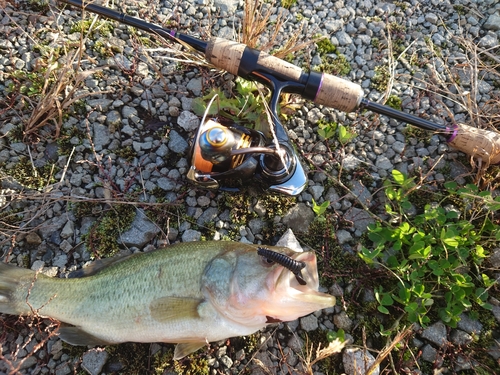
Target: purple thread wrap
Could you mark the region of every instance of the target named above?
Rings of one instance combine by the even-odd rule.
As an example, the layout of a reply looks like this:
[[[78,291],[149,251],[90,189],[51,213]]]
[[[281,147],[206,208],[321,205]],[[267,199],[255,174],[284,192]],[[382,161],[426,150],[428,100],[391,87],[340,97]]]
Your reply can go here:
[[[457,124],[453,124],[451,128],[449,127],[446,128],[448,132],[451,132],[451,134],[448,140],[447,141],[448,143],[453,141],[456,137],[458,134],[458,126]]]
[[[319,93],[321,89],[323,82],[324,74],[322,74],[321,76],[320,85],[319,83],[318,87],[315,97],[313,101],[316,101],[317,97],[317,96]]]
[[[170,30],[170,35],[173,37],[177,36],[176,35],[176,31],[174,30]]]

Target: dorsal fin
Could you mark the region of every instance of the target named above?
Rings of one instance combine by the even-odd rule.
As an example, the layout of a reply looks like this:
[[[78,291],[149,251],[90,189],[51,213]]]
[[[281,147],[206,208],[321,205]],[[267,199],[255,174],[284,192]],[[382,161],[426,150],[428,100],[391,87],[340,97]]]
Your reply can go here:
[[[89,265],[77,270],[70,272],[67,277],[70,278],[80,278],[95,275],[103,269],[113,264],[116,264],[136,255],[138,254],[119,254],[121,255],[114,256],[110,258],[98,259],[94,261]]]

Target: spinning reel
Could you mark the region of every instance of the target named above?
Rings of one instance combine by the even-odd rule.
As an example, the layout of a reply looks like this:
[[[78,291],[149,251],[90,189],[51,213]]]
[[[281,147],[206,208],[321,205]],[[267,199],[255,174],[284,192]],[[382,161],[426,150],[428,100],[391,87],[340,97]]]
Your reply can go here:
[[[307,177],[302,166],[281,125],[274,110],[272,114],[277,142],[269,139],[261,132],[235,124],[225,125],[214,119],[207,119],[207,114],[215,98],[214,96],[209,104],[193,142],[191,150],[191,165],[186,177],[195,184],[205,188],[235,191],[252,183],[259,185],[264,189],[289,195],[297,195],[303,190],[307,182]]]

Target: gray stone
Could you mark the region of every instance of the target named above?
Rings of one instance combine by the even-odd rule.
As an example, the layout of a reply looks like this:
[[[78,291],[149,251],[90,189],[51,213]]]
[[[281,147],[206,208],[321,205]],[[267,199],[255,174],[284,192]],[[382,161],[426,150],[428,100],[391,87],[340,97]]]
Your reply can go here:
[[[108,111],[113,101],[114,100],[108,99],[90,99],[92,100],[87,100],[87,104],[94,110],[104,112]]]
[[[370,192],[360,181],[356,180],[352,182],[352,188],[351,190],[353,195],[360,201],[365,205],[369,207],[372,203],[372,196]]]
[[[347,211],[344,215],[344,219],[352,222],[355,229],[361,232],[365,232],[370,224],[374,223],[375,221],[371,215],[364,210],[354,207]]]
[[[340,46],[347,46],[352,44],[353,42],[351,37],[345,31],[341,30],[336,33],[335,36],[336,37],[338,41]]]
[[[351,233],[345,230],[341,229],[339,230],[337,230],[335,234],[338,242],[340,244],[344,244],[350,242],[352,239]]]
[[[234,12],[239,4],[239,0],[214,0],[214,6],[221,9],[222,11],[229,12]]]
[[[169,139],[168,146],[171,151],[182,154],[186,152],[189,146],[187,141],[180,134],[174,130],[171,130],[169,134]]]
[[[355,156],[353,155],[346,155],[344,159],[342,159],[342,166],[345,170],[350,171],[359,167],[359,166],[363,161]]]
[[[437,350],[430,345],[428,344],[424,346],[422,350],[422,359],[427,362],[434,363],[437,359]]]
[[[264,227],[265,223],[259,218],[254,218],[256,219],[251,219],[248,223],[248,227],[249,227],[253,234],[257,234],[261,233],[261,232]]]
[[[93,141],[96,151],[101,151],[110,141],[110,135],[108,127],[104,125],[98,123],[94,123],[92,126],[93,130]]]
[[[226,355],[224,355],[218,360],[227,368],[231,368],[232,364],[233,366],[233,361]]]
[[[344,331],[348,332],[351,330],[353,322],[352,321],[348,316],[346,312],[342,311],[338,314],[334,315],[333,320],[334,324],[339,328],[344,330]]]
[[[202,81],[201,77],[195,77],[190,80],[186,86],[186,88],[193,92],[194,95],[196,96],[200,96],[202,92]]]
[[[298,203],[287,212],[282,219],[284,224],[290,228],[296,233],[301,233],[307,231],[309,226],[314,219],[314,213],[310,207],[303,203]]]
[[[182,234],[182,241],[185,242],[199,241],[201,238],[201,233],[195,230],[189,229]]]
[[[65,239],[73,237],[74,233],[74,225],[73,221],[69,220],[68,220],[66,224],[64,226],[61,232],[60,236]]]
[[[433,13],[427,13],[425,16],[425,20],[430,23],[432,24],[436,24],[437,23],[439,19],[437,15]]]
[[[310,186],[308,189],[311,194],[316,201],[318,201],[321,197],[324,191],[324,187],[320,185],[313,185],[315,186]]]
[[[450,335],[450,340],[453,344],[462,346],[467,345],[473,341],[473,337],[467,333],[463,331],[458,329],[453,329]]]
[[[388,158],[384,155],[379,155],[381,156],[378,156],[375,164],[377,168],[383,169],[386,170],[391,170],[395,168]]]
[[[165,177],[162,177],[157,180],[157,186],[166,191],[170,191],[174,189],[176,185],[176,182],[169,178]]]
[[[344,22],[343,20],[331,20],[324,22],[324,28],[329,32],[336,32],[342,29]]]
[[[157,225],[156,225],[145,215],[144,211],[138,209],[130,228],[126,231],[120,235],[119,241],[125,245],[129,247],[134,247],[141,248],[153,239],[160,231]]]
[[[493,268],[498,269],[500,268],[500,248],[494,248],[491,253],[489,257],[489,261],[491,264]]]
[[[479,321],[469,318],[469,316],[464,313],[460,315],[460,320],[457,324],[457,328],[458,328],[470,334],[478,334],[482,331],[483,327],[481,323]]]
[[[496,36],[487,34],[489,35],[486,35],[479,40],[478,45],[479,47],[488,48],[492,48],[498,45],[498,39]]]
[[[494,13],[492,14],[491,14],[483,25],[483,28],[487,30],[497,31],[500,30],[500,16],[498,13]]]
[[[441,322],[437,322],[424,330],[422,334],[422,338],[426,339],[439,346],[440,347],[447,343],[446,335],[447,336],[446,326]]]
[[[217,217],[218,213],[218,208],[216,207],[210,207],[206,209],[205,209],[201,215],[202,216],[199,216],[197,220],[197,224],[200,225],[200,226],[210,222],[214,222]]]
[[[178,125],[187,131],[193,131],[197,129],[199,127],[200,123],[199,117],[189,111],[182,111],[177,120]]]
[[[296,238],[293,232],[289,227],[287,230],[278,241],[275,246],[280,246],[287,247],[298,252],[303,252],[303,250],[300,244]]]
[[[361,349],[355,348],[348,348],[343,351],[342,360],[343,360],[344,370],[347,375],[363,375],[367,374],[367,370],[374,364],[375,360],[372,354],[367,351]],[[379,375],[380,371],[378,365],[372,373],[371,371],[371,375]]]
[[[303,330],[308,332],[316,330],[318,327],[318,321],[317,317],[313,314],[311,314],[304,317],[300,318],[300,325]]]
[[[108,359],[109,355],[104,348],[95,348],[89,350],[83,354],[82,359],[82,367],[91,375],[99,375],[103,367]]]
[[[121,124],[121,116],[119,112],[115,110],[114,110],[110,112],[109,112],[106,117],[106,124],[111,127],[113,127],[115,128]]]

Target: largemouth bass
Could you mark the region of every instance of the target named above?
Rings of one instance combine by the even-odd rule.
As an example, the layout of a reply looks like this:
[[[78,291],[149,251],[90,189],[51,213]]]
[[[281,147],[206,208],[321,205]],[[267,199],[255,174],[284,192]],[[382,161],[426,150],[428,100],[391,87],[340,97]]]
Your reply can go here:
[[[181,243],[150,252],[133,254],[127,257],[106,259],[101,264],[84,268],[76,278],[51,278],[34,271],[0,263],[0,312],[17,315],[35,314],[56,319],[63,323],[59,329],[59,338],[73,345],[102,345],[126,342],[154,342],[177,343],[173,358],[179,359],[212,341],[251,334],[271,323],[294,320],[317,310],[335,306],[335,297],[317,291],[319,286],[316,257],[313,252],[297,252],[284,247],[262,247],[242,243],[213,241]]]

